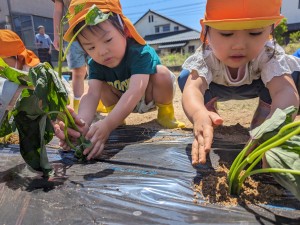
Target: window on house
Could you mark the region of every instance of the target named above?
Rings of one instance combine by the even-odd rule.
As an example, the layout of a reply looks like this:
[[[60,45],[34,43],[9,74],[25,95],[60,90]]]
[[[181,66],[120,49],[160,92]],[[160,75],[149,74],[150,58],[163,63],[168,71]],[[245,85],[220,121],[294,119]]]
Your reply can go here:
[[[178,31],[179,30],[179,26],[175,26],[174,29],[174,31]]]
[[[163,32],[167,32],[170,31],[170,24],[166,24],[168,25],[163,25],[162,28],[163,28]]]
[[[159,26],[155,26],[155,33],[159,33]]]
[[[154,20],[154,19],[153,15],[149,15],[148,18],[149,23],[153,22]]]
[[[195,46],[188,46],[188,51],[189,53],[193,53],[195,50]]]
[[[298,9],[300,9],[300,0],[299,0],[298,5]]]

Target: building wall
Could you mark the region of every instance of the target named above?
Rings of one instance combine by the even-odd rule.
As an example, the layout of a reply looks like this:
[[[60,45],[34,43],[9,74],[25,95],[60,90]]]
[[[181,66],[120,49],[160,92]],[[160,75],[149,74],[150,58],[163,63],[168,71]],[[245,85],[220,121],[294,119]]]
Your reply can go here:
[[[141,36],[143,37],[147,35],[157,34],[159,34],[155,32],[155,28],[156,26],[160,26],[170,24],[170,31],[167,32],[175,31],[173,30],[175,29],[173,28],[178,27],[179,32],[181,30],[186,30],[186,28],[177,24],[172,22],[172,21],[165,19],[151,12],[148,12],[142,19],[135,24],[135,26]],[[159,32],[159,33],[163,33],[162,28],[161,26]],[[149,18],[150,16],[150,20],[149,22]],[[152,20],[153,17],[153,22]]]
[[[300,23],[300,0],[283,0],[282,5],[281,12],[287,19],[287,23],[289,24]]]
[[[193,45],[194,51],[198,48],[200,47],[201,43],[200,38],[197,40],[193,40],[189,41],[187,45],[185,46],[184,47],[184,52],[186,53],[190,53],[189,50]]]
[[[6,16],[10,15],[9,14],[8,6],[7,4],[7,0],[1,0],[0,3],[0,24],[5,24],[6,22]]]
[[[10,3],[11,11],[11,13],[16,14],[20,14],[18,13],[25,14],[41,16],[49,18],[53,18],[53,11],[54,3],[50,0],[1,0],[0,3],[0,23],[4,23],[5,21],[5,17],[9,15],[9,4],[7,3]]]
[[[11,2],[11,7],[13,12],[19,12],[27,14],[37,15],[45,17],[52,18],[53,17],[53,13],[54,3],[50,0],[10,0]],[[25,3],[26,1],[26,5]]]
[[[194,40],[188,41],[188,42],[185,46],[178,48],[177,54],[178,53],[184,54],[189,53],[194,53],[196,49],[200,47],[201,43],[200,39],[196,40]],[[154,44],[150,46],[153,47],[159,55],[164,55],[172,53],[170,48],[159,49],[160,44]],[[192,51],[190,50],[193,49]]]

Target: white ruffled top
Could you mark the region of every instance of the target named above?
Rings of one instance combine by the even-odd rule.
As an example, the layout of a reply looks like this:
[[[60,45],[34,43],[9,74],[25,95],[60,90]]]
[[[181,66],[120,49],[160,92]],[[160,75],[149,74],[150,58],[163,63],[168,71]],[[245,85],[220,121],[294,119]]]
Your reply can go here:
[[[265,86],[273,77],[280,76],[286,74],[291,74],[295,71],[300,71],[300,58],[285,53],[282,47],[277,44],[275,48],[273,43],[274,42],[268,41],[258,57],[252,60],[245,65],[245,67],[239,68],[238,75],[236,79],[232,78],[228,69],[227,66],[217,59],[209,47],[203,52],[201,46],[197,49],[195,53],[186,60],[181,68],[191,71],[189,72],[196,71],[198,75],[205,78],[208,85],[212,82],[222,85],[227,86],[239,86],[252,83],[252,81],[261,78]],[[275,49],[275,54],[274,53],[274,47]]]

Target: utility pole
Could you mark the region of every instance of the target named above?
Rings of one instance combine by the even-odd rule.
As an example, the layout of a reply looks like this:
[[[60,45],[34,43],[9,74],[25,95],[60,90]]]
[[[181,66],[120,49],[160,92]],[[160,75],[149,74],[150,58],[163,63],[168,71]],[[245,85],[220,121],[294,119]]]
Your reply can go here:
[[[7,21],[5,21],[11,25],[11,28],[14,32],[14,25],[12,15],[11,4],[10,0],[7,0],[8,9],[9,15],[9,20]]]

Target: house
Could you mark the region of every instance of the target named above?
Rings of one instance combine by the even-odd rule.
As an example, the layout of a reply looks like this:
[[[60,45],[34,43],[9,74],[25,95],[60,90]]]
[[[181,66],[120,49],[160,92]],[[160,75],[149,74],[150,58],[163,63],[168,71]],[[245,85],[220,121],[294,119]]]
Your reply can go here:
[[[134,24],[134,25],[139,33],[146,41],[150,45],[160,54],[175,53],[191,53],[195,51],[201,44],[200,39],[200,32],[186,26],[151,10],[149,10],[138,20]]]
[[[36,50],[35,41],[35,35],[37,32],[37,27],[42,24],[45,28],[46,32],[51,38],[53,40],[53,2],[49,0],[0,0],[0,29],[10,29],[17,33],[21,38],[28,49],[35,51]]]
[[[300,0],[283,0],[281,11],[281,12],[287,19],[288,32],[287,36],[289,36],[289,34],[293,32],[300,31]]]

